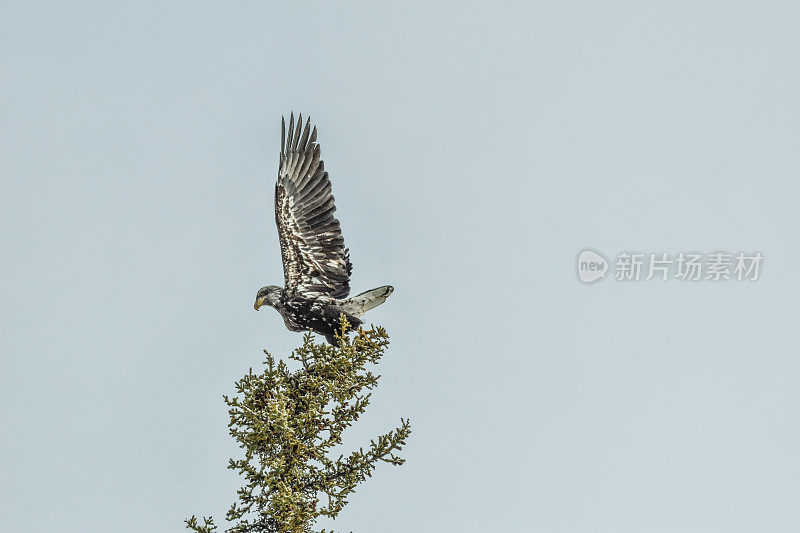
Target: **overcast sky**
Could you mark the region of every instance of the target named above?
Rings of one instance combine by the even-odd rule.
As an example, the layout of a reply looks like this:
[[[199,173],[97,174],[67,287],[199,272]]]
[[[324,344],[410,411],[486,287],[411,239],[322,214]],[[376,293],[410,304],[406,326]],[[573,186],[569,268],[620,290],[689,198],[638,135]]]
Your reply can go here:
[[[409,416],[413,427],[403,467],[382,466],[355,494],[337,520],[318,525],[356,532],[771,532],[800,530],[798,301],[800,158],[800,8],[793,2],[557,2],[475,6],[465,2],[331,3],[188,1],[0,2],[0,425],[0,513],[4,530],[18,532],[179,532],[189,514],[214,515],[220,523],[241,480],[225,466],[236,453],[221,396],[269,350],[282,357],[301,341],[272,309],[251,307],[258,287],[283,281],[272,207],[282,113],[311,114],[330,176],[343,232],[354,263],[353,292],[389,283],[397,289],[386,304],[367,315],[393,336],[372,405],[344,443],[355,448]],[[612,260],[621,252],[762,252],[759,281],[616,281],[612,277],[584,286],[576,276],[576,257],[588,247]]]

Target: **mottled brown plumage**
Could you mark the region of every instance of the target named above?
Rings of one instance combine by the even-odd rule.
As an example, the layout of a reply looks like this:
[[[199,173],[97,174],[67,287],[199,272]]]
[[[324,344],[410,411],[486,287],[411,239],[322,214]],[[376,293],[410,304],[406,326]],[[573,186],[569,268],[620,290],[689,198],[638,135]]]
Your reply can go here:
[[[339,222],[333,215],[336,210],[329,177],[320,158],[320,146],[316,143],[317,131],[315,126],[312,131],[309,118],[303,130],[301,114],[295,127],[293,114],[289,121],[288,136],[284,119],[282,125],[280,164],[275,192],[275,213],[282,252],[286,290],[319,293],[335,298],[347,298],[350,289],[349,281],[352,268],[342,235]]]
[[[311,330],[325,335],[329,342],[335,343],[334,335],[341,313],[345,315],[354,328],[361,324],[360,316],[368,310],[382,303],[394,289],[390,286],[383,286],[348,299],[352,267],[342,234],[339,221],[334,217],[335,207],[330,180],[320,156],[320,146],[316,143],[317,131],[308,118],[304,128],[301,114],[296,124],[292,113],[287,130],[284,118],[282,124],[280,161],[275,193],[275,212],[283,263],[285,287],[267,286],[258,291],[255,309],[265,303],[277,309],[282,316],[288,329],[295,331]]]

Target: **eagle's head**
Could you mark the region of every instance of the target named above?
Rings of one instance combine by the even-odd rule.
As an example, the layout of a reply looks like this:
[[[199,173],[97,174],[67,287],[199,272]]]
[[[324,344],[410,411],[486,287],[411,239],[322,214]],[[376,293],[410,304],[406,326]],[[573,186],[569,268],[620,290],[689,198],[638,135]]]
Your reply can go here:
[[[270,285],[262,288],[258,291],[254,306],[255,310],[258,310],[261,306],[265,304],[275,308],[278,306],[283,290],[281,287]]]

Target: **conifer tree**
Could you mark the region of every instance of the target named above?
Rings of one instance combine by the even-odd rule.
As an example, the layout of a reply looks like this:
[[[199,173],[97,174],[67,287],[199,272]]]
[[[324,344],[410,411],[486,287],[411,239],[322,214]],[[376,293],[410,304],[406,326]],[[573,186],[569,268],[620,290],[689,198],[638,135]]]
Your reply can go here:
[[[343,316],[337,346],[314,342],[310,333],[306,335],[302,346],[294,350],[289,359],[299,362],[299,370],[292,372],[284,361],[276,359],[265,350],[266,359],[262,373],[248,372],[236,385],[237,396],[223,398],[229,408],[229,431],[244,452],[243,457],[230,460],[228,467],[244,477],[245,483],[238,491],[238,499],[227,512],[226,517],[232,524],[228,532],[310,533],[318,517],[336,517],[357,485],[371,475],[379,461],[400,465],[405,461],[397,455],[411,432],[410,422],[401,418],[400,426],[372,440],[370,445],[332,459],[328,454],[342,442],[341,434],[364,413],[379,377],[367,368],[379,362],[388,344],[388,336],[383,328],[359,329],[351,339],[347,335],[348,324]],[[212,518],[203,518],[202,524],[193,516],[186,520],[187,528],[199,533],[218,531]]]

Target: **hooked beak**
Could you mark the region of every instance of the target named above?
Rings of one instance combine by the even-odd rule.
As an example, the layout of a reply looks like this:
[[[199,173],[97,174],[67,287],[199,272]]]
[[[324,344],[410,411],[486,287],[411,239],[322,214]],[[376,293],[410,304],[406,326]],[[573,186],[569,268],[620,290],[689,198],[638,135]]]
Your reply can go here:
[[[264,300],[263,298],[262,298],[260,298],[256,300],[254,304],[254,308],[257,312],[259,309],[263,304]]]

